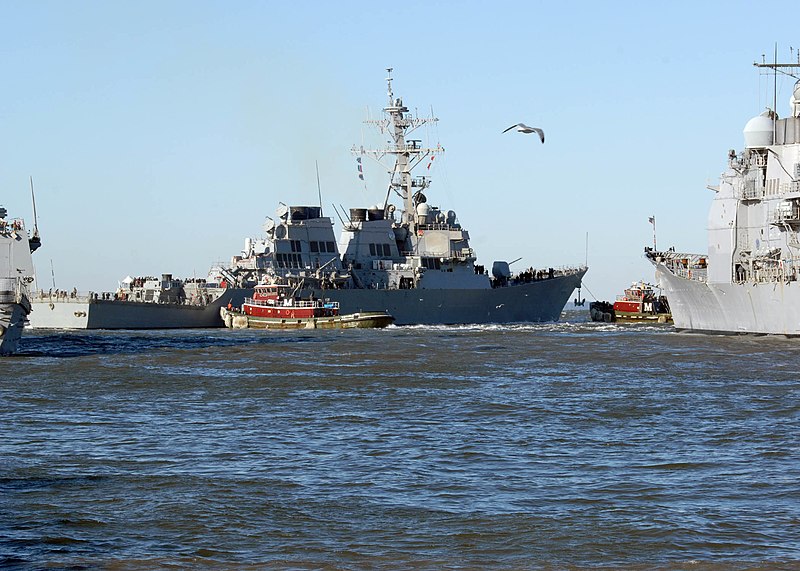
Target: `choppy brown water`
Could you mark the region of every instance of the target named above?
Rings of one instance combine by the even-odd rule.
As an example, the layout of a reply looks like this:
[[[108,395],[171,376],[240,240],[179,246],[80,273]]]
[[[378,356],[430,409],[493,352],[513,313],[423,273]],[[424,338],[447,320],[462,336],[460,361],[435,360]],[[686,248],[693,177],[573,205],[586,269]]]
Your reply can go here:
[[[797,568],[800,557],[800,341],[763,337],[720,337],[678,334],[667,328],[600,325],[573,320],[552,325],[409,328],[368,331],[271,333],[240,331],[26,333],[21,354],[1,361],[0,400],[0,566],[96,568],[208,567],[221,568],[570,568],[601,567],[639,569]]]

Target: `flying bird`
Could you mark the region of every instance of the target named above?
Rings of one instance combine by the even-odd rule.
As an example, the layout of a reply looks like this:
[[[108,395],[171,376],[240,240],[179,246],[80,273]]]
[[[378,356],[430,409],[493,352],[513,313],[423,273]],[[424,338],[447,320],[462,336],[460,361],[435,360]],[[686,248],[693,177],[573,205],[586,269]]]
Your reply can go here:
[[[509,127],[502,132],[504,133],[509,131],[512,129],[516,128],[519,132],[527,134],[534,133],[534,132],[538,134],[540,138],[542,143],[544,143],[545,139],[544,131],[542,129],[528,126],[523,123],[519,123]]]

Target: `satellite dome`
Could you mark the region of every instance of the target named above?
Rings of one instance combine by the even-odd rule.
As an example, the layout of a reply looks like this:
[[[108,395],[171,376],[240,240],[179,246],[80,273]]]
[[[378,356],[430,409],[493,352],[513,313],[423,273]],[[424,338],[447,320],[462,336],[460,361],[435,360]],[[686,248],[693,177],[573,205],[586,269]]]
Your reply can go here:
[[[792,95],[790,98],[790,105],[792,112],[792,116],[796,117],[800,116],[800,81],[795,83]]]
[[[768,110],[763,113],[749,120],[743,131],[745,140],[745,147],[750,148],[766,147],[773,144],[774,138],[774,113]]]

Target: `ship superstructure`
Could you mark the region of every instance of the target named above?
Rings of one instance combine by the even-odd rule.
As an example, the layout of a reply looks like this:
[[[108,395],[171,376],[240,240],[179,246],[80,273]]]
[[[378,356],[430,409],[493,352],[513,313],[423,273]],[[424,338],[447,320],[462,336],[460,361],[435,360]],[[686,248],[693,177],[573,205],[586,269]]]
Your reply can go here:
[[[288,206],[280,202],[276,211],[277,221],[267,216],[263,226],[265,237],[257,238],[246,238],[241,255],[234,256],[229,267],[222,267],[218,270],[233,283],[243,287],[252,287],[260,283],[264,275],[294,278],[319,287],[342,287],[349,277],[343,271],[332,220],[324,215],[320,206]]]
[[[744,129],[745,149],[740,153],[728,151],[728,168],[721,176],[718,186],[710,187],[715,193],[708,217],[708,254],[691,254],[672,251],[660,252],[647,248],[646,255],[656,265],[656,275],[668,298],[676,328],[700,331],[800,335],[800,175],[800,94],[800,59],[795,63],[755,63],[758,68],[796,80],[791,91],[788,117],[782,118],[771,108],[748,121]]]
[[[439,120],[433,117],[414,117],[400,98],[395,98],[392,88],[391,69],[388,69],[388,105],[382,110],[386,116],[383,120],[366,121],[391,137],[391,145],[382,149],[372,150],[353,148],[354,154],[374,157],[377,161],[386,156],[394,158],[387,194],[383,202],[370,208],[353,208],[341,235],[340,246],[344,266],[350,271],[359,287],[369,289],[486,289],[490,287],[489,276],[475,266],[476,257],[469,243],[469,234],[461,225],[454,210],[445,211],[429,203],[425,192],[431,184],[427,176],[413,176],[412,171],[427,159],[443,152],[442,146],[425,147],[420,140],[407,138],[409,134],[420,127]],[[391,199],[400,199],[403,211],[397,210]]]

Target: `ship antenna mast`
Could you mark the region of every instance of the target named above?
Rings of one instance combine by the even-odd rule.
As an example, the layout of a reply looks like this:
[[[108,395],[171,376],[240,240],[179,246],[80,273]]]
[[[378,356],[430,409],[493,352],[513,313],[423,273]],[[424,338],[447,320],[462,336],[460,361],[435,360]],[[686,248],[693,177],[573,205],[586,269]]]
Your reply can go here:
[[[412,170],[430,155],[442,153],[444,149],[439,145],[434,148],[423,147],[420,140],[410,140],[405,137],[416,129],[426,124],[438,121],[435,117],[419,117],[411,114],[408,107],[404,105],[402,98],[394,98],[392,86],[392,67],[387,67],[387,88],[388,104],[383,110],[386,117],[380,120],[368,120],[364,123],[375,125],[384,134],[390,134],[389,146],[382,149],[371,150],[353,147],[352,152],[356,155],[368,155],[382,164],[380,159],[388,155],[394,156],[395,164],[388,171],[390,176],[389,189],[384,205],[386,209],[389,195],[393,190],[404,202],[404,214],[401,223],[406,224],[412,232],[416,232],[416,221],[415,210],[418,202],[424,202],[422,191],[430,185],[427,177],[411,177]]]
[[[318,161],[315,160],[316,173],[318,190],[318,196],[320,208],[320,216],[322,216],[323,215],[322,208],[321,189],[320,180],[319,174]]]
[[[30,181],[32,202],[34,222],[34,227],[33,238],[39,238],[38,225],[38,220],[35,201],[34,187],[32,179],[32,176],[30,176]]]
[[[762,56],[762,63],[754,62],[754,66],[758,68],[767,68],[772,70],[773,76],[773,113],[776,113],[777,101],[777,76],[779,73],[795,79],[796,80],[800,79],[797,74],[796,69],[800,68],[800,49],[798,52],[798,57],[796,62],[786,63],[778,63],[777,58],[777,43],[774,52],[774,59],[772,63],[767,63],[764,53]]]
[[[585,266],[588,267],[588,253],[589,237],[589,233],[587,230],[585,240]]]

